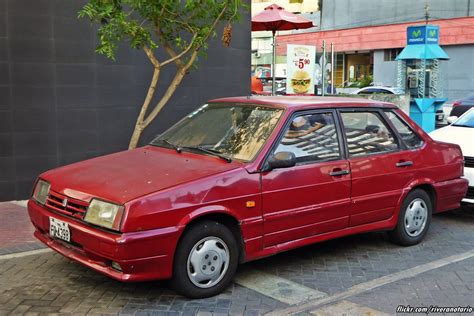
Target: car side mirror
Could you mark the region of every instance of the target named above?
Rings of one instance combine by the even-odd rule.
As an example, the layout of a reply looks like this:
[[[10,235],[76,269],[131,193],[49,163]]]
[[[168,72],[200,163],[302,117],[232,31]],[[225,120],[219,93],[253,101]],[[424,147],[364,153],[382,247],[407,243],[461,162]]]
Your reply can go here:
[[[268,161],[268,165],[270,169],[285,168],[292,167],[296,165],[296,158],[294,153],[290,152],[283,151],[281,152],[275,153],[274,155],[270,157]]]
[[[458,116],[450,116],[447,118],[447,122],[450,124],[454,123],[458,118]]]

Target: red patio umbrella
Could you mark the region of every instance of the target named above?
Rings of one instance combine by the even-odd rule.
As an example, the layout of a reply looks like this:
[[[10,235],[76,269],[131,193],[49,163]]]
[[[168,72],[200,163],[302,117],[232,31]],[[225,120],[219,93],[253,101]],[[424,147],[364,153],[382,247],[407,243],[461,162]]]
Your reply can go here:
[[[311,28],[315,26],[312,21],[296,14],[286,11],[283,7],[273,4],[264,9],[262,12],[252,17],[252,31],[272,31],[273,43],[272,78],[272,94],[275,94],[275,74],[276,52],[276,48],[275,41],[276,31]]]

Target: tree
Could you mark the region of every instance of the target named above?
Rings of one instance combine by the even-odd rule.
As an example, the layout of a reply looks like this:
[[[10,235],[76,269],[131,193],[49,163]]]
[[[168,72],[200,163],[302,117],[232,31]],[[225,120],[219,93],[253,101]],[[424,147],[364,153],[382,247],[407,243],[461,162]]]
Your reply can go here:
[[[130,140],[129,149],[135,148],[143,131],[157,116],[173,95],[187,73],[196,67],[198,56],[205,54],[209,39],[217,35],[216,29],[221,22],[225,23],[222,39],[224,46],[228,47],[231,39],[232,22],[240,20],[240,11],[248,7],[240,0],[90,0],[77,15],[82,18],[87,16],[91,21],[99,24],[98,31],[99,42],[96,52],[114,60],[119,42],[128,42],[131,48],[143,50],[153,67],[153,73],[147,93],[136,122],[135,128]],[[149,108],[154,95],[162,68],[171,64],[176,64],[176,73],[154,107]],[[161,48],[168,56],[163,60],[159,60],[157,52]]]

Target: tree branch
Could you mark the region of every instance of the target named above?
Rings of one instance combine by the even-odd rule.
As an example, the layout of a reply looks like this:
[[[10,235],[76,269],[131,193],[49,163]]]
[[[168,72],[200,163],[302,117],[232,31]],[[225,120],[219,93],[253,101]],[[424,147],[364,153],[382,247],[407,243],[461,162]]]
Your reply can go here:
[[[146,127],[152,122],[164,106],[169,100],[172,96],[181,82],[185,75],[187,70],[192,66],[196,59],[200,48],[202,47],[202,44],[195,47],[191,56],[189,60],[184,67],[178,67],[178,70],[173,80],[164,94],[161,99],[152,111],[144,121],[142,126]],[[225,12],[227,8],[226,4],[222,10],[214,21],[209,31],[204,38],[204,43],[208,39],[216,27]],[[181,59],[175,59],[175,62],[178,61],[182,63]],[[170,46],[170,51],[174,52],[171,47]]]
[[[159,62],[154,55],[152,50],[148,47],[144,46],[146,47],[143,48],[146,54],[150,61],[153,65],[155,69],[160,68],[160,64]]]
[[[182,67],[182,63],[180,59],[191,49],[197,36],[196,32],[188,45],[181,53],[177,54],[174,51],[171,47],[171,45],[166,41],[164,42],[164,46],[168,53],[168,54],[173,57],[169,59],[162,62],[161,65],[162,66],[172,62],[176,62],[178,59],[180,62],[180,64],[177,63],[178,67]]]
[[[143,127],[145,128],[153,121],[164,106],[169,100],[172,96],[184,77],[185,75],[185,68],[181,68],[176,72],[175,76],[165,92],[160,100],[152,111],[143,122]]]
[[[209,38],[216,28],[217,25],[220,21],[222,17],[227,9],[227,3],[223,8],[222,10],[214,21],[209,30],[209,31],[203,39],[202,42],[203,43],[207,42]],[[198,44],[197,50],[199,50],[202,46],[202,44],[200,44],[199,46]]]
[[[214,31],[217,25],[221,19],[227,9],[227,5],[226,3],[221,11],[212,24],[209,30],[209,31],[204,38],[201,43],[207,42],[207,41],[211,35]],[[195,60],[198,54],[199,50],[202,46],[202,44],[200,44],[195,47],[190,59],[186,65],[184,70],[188,70],[191,67]]]
[[[162,32],[161,29],[160,30],[156,24],[155,27],[155,31],[157,35],[165,50],[171,58],[174,61],[178,68],[180,68],[184,67],[184,66],[183,62],[179,59],[175,58],[177,55],[177,54],[169,43],[164,37]]]

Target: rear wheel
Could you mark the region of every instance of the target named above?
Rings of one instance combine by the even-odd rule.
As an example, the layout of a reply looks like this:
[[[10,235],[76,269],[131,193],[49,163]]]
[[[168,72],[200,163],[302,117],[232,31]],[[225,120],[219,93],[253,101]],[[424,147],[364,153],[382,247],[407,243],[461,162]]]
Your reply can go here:
[[[188,297],[193,298],[202,298],[215,295],[223,291],[230,283],[235,273],[238,263],[238,248],[237,243],[233,234],[225,225],[212,221],[203,221],[192,226],[185,234],[179,244],[175,255],[172,285],[175,290]]]
[[[432,203],[430,197],[424,190],[417,189],[410,192],[405,199],[400,210],[399,217],[396,228],[393,231],[389,232],[389,236],[392,241],[403,246],[409,246],[414,245],[422,241],[428,230],[430,225],[432,212]]]

